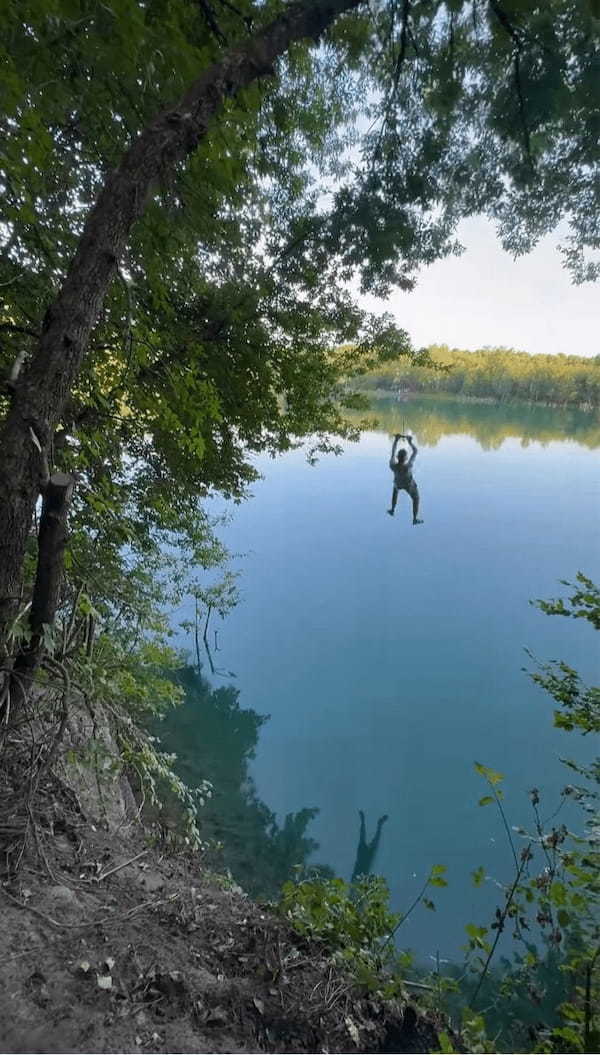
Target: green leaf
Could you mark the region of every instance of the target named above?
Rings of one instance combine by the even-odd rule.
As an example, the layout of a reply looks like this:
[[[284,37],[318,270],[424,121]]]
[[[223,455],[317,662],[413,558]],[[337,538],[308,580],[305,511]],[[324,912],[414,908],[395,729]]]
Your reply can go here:
[[[494,770],[479,763],[475,762],[474,765],[475,770],[489,782],[494,787],[500,783],[504,779],[503,775]]]
[[[485,870],[483,866],[480,866],[472,872],[471,875],[474,886],[478,887],[482,884],[485,878]]]
[[[440,1031],[438,1034],[438,1039],[440,1051],[444,1055],[454,1055],[456,1049],[453,1044],[448,1033],[444,1031]]]
[[[484,939],[488,932],[487,927],[479,927],[476,925],[471,923],[464,926],[473,946],[485,949],[487,948],[487,944]]]
[[[565,884],[559,881],[554,881],[550,887],[549,896],[552,903],[557,906],[562,906],[566,904],[568,893]]]

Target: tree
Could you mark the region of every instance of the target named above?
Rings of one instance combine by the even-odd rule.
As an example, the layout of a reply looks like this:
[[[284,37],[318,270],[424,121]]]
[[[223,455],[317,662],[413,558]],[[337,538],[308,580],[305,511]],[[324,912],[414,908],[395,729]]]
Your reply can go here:
[[[332,7],[295,7],[271,21],[263,31],[253,35],[247,44],[229,50],[223,59],[210,65],[178,102],[149,123],[125,153],[120,166],[107,176],[98,198],[87,219],[73,259],[57,297],[46,311],[37,350],[23,371],[13,371],[11,404],[2,430],[2,466],[0,496],[5,513],[0,540],[0,601],[5,615],[14,611],[28,534],[38,494],[46,484],[45,462],[53,436],[79,372],[92,328],[100,312],[109,283],[119,267],[133,223],[144,211],[146,200],[161,173],[173,170],[206,136],[211,119],[226,99],[271,71],[273,63],[295,38],[317,37],[339,12],[354,5],[356,0],[349,0]]]
[[[185,668],[175,672],[175,681],[184,691],[184,698],[177,710],[166,713],[160,722],[155,722],[155,730],[163,746],[176,754],[174,769],[190,788],[209,780],[214,790],[212,796],[197,813],[201,838],[209,845],[208,861],[220,871],[228,870],[250,895],[257,897],[277,897],[283,883],[291,877],[295,868],[307,869],[307,858],[318,849],[318,844],[305,832],[319,810],[313,806],[286,815],[283,825],[279,825],[275,816],[259,796],[250,773],[250,762],[254,757],[260,731],[267,718],[241,706],[238,691],[231,685],[213,689],[196,668]],[[323,875],[330,871],[321,864],[318,871]]]
[[[245,451],[284,449],[311,432],[325,448],[350,429],[331,393],[336,377],[371,366],[379,356],[411,352],[406,334],[357,310],[346,283],[356,275],[364,288],[383,294],[396,283],[410,288],[417,266],[456,249],[451,236],[458,218],[478,210],[497,218],[506,247],[523,252],[565,215],[572,230],[564,253],[577,278],[594,276],[584,250],[599,248],[594,177],[600,117],[593,53],[599,30],[592,6],[556,0],[545,6],[474,0],[414,0],[368,7],[359,0],[323,0],[285,5],[175,0],[122,0],[99,6],[83,0],[29,0],[3,9],[3,201],[0,328],[7,385],[0,448],[0,638],[5,642],[23,590],[23,569],[36,502],[51,469],[77,472],[75,521],[106,536],[108,512],[113,553],[127,541],[142,554],[164,530],[199,541],[197,498],[212,487],[240,496],[252,476]],[[355,346],[345,357],[332,354],[343,340]]]
[[[398,388],[405,390],[458,393],[464,396],[476,395],[490,397],[501,402],[517,401],[556,404],[594,409],[598,406],[597,393],[600,371],[596,361],[573,355],[532,355],[507,349],[489,348],[472,351],[432,346],[427,350],[430,362],[423,368],[415,358],[392,360],[377,367],[361,379],[360,386],[368,390],[381,387]],[[358,387],[354,378],[353,387]]]

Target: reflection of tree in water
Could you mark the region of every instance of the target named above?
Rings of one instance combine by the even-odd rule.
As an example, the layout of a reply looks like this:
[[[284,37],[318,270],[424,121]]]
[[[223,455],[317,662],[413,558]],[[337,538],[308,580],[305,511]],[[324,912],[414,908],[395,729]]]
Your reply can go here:
[[[254,757],[260,729],[269,718],[239,706],[239,691],[232,686],[214,688],[191,666],[178,672],[178,680],[185,690],[185,700],[160,723],[159,732],[163,747],[177,755],[176,771],[192,787],[205,778],[214,785],[213,797],[199,813],[202,838],[222,842],[223,850],[212,852],[211,867],[229,869],[237,881],[251,894],[265,897],[275,895],[297,865],[305,866],[308,858],[319,846],[306,833],[307,827],[319,810],[315,808],[306,808],[287,816],[283,826],[279,826],[274,815],[258,797],[254,784],[248,773],[249,763]],[[330,873],[328,869],[320,867],[318,871]]]
[[[596,414],[573,408],[561,409],[546,406],[487,402],[467,402],[451,396],[435,396],[424,394],[412,399],[399,400],[383,396],[374,396],[370,413],[376,419],[378,427],[392,434],[409,428],[416,434],[419,444],[433,447],[446,435],[469,435],[485,450],[499,448],[506,439],[518,439],[525,448],[531,441],[544,445],[552,441],[571,439],[593,450],[600,446],[600,427]],[[362,420],[367,415],[354,412],[345,412],[350,420]]]

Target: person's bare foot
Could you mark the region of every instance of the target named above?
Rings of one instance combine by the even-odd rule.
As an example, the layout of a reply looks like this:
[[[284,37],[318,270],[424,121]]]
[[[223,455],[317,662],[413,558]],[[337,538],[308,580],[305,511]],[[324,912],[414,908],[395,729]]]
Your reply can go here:
[[[414,518],[413,519],[413,525],[422,524],[424,521],[422,519]]]
[[[388,515],[393,516],[394,516],[394,512],[392,509],[388,509],[387,511]]]

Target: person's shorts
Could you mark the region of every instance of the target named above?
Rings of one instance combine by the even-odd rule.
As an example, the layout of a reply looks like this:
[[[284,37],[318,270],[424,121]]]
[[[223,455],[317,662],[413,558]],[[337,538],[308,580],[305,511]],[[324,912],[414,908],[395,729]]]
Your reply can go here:
[[[397,491],[403,490],[407,492],[411,498],[415,499],[419,497],[419,493],[418,488],[416,483],[413,479],[410,483],[399,486],[395,484]]]

